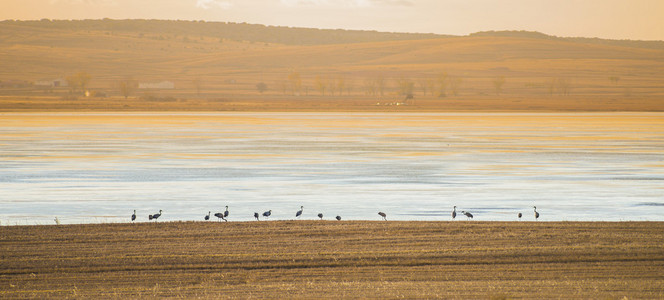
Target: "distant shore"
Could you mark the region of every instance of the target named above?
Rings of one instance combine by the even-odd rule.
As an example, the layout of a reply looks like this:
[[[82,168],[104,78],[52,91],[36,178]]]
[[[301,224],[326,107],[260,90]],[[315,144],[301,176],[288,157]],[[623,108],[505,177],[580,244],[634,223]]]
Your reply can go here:
[[[131,298],[151,296],[167,297],[240,298],[453,298],[496,299],[521,298],[664,298],[664,250],[664,222],[493,222],[459,221],[454,222],[390,221],[264,221],[258,222],[181,222],[32,226],[0,226],[0,298],[91,297],[112,297]]]
[[[664,101],[659,97],[641,97],[614,99],[602,97],[567,97],[563,98],[553,97],[489,97],[419,98],[407,101],[388,97],[381,99],[370,97],[318,97],[314,96],[266,97],[239,96],[220,99],[195,99],[146,100],[135,98],[126,99],[119,97],[106,98],[80,97],[74,100],[64,100],[58,97],[20,97],[2,96],[0,100],[0,112],[61,111],[201,111],[205,112],[214,111],[278,112],[297,111],[305,112],[342,111],[367,112],[416,112],[493,111],[592,112],[622,111],[629,112],[664,112]]]

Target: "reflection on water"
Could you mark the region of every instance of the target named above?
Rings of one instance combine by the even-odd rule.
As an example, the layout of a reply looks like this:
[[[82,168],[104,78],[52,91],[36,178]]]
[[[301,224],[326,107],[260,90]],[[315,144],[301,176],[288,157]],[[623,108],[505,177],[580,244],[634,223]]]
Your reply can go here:
[[[272,219],[293,219],[300,206],[304,206],[303,219],[316,219],[319,212],[328,220],[339,214],[345,219],[381,220],[378,211],[386,212],[389,220],[449,220],[452,206],[472,212],[476,220],[517,220],[517,212],[524,213],[523,220],[533,220],[533,206],[537,205],[541,220],[664,220],[664,113],[321,113],[0,113],[0,222],[4,224],[53,224],[56,216],[62,223],[125,222],[136,208],[139,221],[147,221],[147,215],[164,210],[159,221],[202,220],[207,211],[219,212],[229,205],[231,221],[253,221],[253,213],[272,210]]]

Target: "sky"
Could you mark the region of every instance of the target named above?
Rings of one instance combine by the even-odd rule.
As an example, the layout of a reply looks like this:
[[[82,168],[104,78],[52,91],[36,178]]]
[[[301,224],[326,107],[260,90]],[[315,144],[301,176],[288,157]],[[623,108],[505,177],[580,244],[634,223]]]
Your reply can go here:
[[[298,27],[372,30],[396,32],[413,32],[464,35],[475,32],[493,30],[520,30],[537,31],[552,35],[570,37],[594,37],[614,39],[664,40],[664,0],[0,0],[0,20],[75,19],[163,19],[219,21]]]

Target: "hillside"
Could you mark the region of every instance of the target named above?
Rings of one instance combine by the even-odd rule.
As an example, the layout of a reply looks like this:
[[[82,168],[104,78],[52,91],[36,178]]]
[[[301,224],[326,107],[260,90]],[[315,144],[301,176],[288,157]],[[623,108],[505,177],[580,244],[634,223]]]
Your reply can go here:
[[[421,109],[485,109],[490,101],[506,102],[491,108],[553,110],[664,110],[664,72],[664,47],[657,41],[615,41],[575,38],[559,38],[531,32],[490,32],[464,36],[447,36],[273,27],[259,25],[204,22],[139,20],[45,21],[0,21],[0,109],[9,110],[42,107],[22,100],[23,108],[16,108],[18,97],[55,97],[52,103],[61,98],[82,100],[83,88],[76,86],[46,88],[37,86],[36,82],[70,77],[82,73],[89,77],[88,94],[110,97],[106,102],[124,100],[119,85],[129,81],[134,88],[127,91],[127,99],[177,100],[184,102],[194,99],[240,104],[281,101],[287,99],[300,103],[314,100],[325,103],[359,101],[364,104],[399,100],[413,96],[410,105],[428,106]],[[175,88],[155,90],[138,89],[138,83],[171,81]],[[198,109],[230,109],[216,104]],[[540,102],[519,106],[526,99]],[[590,106],[568,106],[586,101]],[[466,101],[463,106],[454,105],[460,101]]]

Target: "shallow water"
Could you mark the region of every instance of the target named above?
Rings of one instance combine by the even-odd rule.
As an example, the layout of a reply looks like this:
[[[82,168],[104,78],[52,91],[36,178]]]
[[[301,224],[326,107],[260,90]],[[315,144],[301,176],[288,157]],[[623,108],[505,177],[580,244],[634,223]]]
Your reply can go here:
[[[315,219],[320,211],[328,220],[339,214],[345,220],[379,220],[378,211],[386,212],[389,220],[449,220],[452,207],[472,212],[475,220],[517,220],[517,212],[523,212],[523,220],[533,220],[533,206],[537,206],[542,221],[577,220],[641,220],[664,221],[664,113],[0,113],[0,222],[4,225],[27,224],[53,224],[56,216],[61,223],[126,222],[135,208],[139,221],[147,221],[147,215],[164,210],[159,221],[202,220],[207,211],[219,212],[230,206],[230,221],[253,221],[253,213],[272,210],[271,219],[293,219],[300,206],[304,206],[303,219]]]

